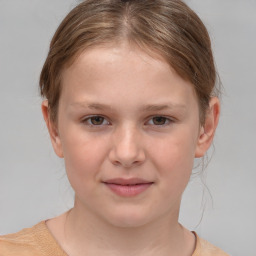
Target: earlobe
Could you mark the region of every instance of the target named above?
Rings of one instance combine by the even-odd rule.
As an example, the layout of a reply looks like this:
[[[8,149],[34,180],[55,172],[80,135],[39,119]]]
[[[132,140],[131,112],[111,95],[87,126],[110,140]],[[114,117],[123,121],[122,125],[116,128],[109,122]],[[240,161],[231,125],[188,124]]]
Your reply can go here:
[[[212,97],[209,103],[209,107],[206,113],[205,120],[205,122],[203,126],[201,126],[196,148],[195,157],[198,158],[203,157],[206,152],[211,145],[213,140],[216,129],[218,124],[220,113],[220,103],[218,98],[216,97]]]
[[[42,103],[41,107],[43,116],[48,129],[48,130],[52,144],[53,147],[56,154],[61,158],[63,158],[63,154],[61,142],[57,127],[56,126],[52,121],[49,114],[48,100],[44,100]]]

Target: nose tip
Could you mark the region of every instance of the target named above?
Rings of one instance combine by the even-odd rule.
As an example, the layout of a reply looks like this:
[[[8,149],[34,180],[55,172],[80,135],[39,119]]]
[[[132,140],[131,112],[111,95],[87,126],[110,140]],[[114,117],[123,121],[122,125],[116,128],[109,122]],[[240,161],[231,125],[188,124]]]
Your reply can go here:
[[[113,146],[109,154],[110,161],[115,165],[124,167],[125,168],[129,168],[142,164],[145,160],[145,154],[141,141],[137,134],[128,132],[120,136],[119,136],[111,141],[114,141]]]
[[[123,146],[122,149],[119,144],[119,147],[117,147],[110,152],[110,158],[111,162],[115,165],[123,166],[125,168],[129,168],[136,165],[136,166],[141,164],[144,162],[145,158],[145,156],[143,150],[136,148],[127,147]]]

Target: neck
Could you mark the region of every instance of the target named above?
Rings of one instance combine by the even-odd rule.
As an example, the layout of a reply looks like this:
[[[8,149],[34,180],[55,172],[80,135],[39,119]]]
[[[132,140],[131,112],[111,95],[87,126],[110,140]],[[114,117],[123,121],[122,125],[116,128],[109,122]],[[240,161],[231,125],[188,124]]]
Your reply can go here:
[[[151,256],[162,255],[192,255],[194,248],[194,238],[192,233],[182,227],[178,222],[178,212],[173,213],[173,215],[163,216],[152,223],[137,227],[117,227],[99,218],[89,211],[85,212],[75,204],[74,208],[64,215],[63,220],[64,248],[70,256],[83,255],[99,255],[104,254],[105,256],[112,255],[134,255],[138,256],[145,255]]]

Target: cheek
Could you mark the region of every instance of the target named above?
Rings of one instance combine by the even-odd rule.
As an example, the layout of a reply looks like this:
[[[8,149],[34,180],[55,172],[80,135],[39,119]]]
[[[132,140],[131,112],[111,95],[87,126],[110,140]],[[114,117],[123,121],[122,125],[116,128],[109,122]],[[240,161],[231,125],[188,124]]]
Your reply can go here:
[[[150,154],[154,156],[154,161],[153,163],[156,167],[158,171],[159,179],[161,179],[170,190],[180,190],[183,192],[189,180],[193,166],[194,160],[195,148],[196,146],[194,137],[192,136],[190,132],[180,132],[169,138],[167,138],[163,141],[155,142],[154,146],[151,150]]]
[[[89,187],[89,185],[94,183],[90,181],[97,181],[101,165],[104,160],[105,151],[103,146],[104,142],[102,140],[100,143],[99,139],[93,138],[89,136],[85,136],[84,133],[75,132],[71,132],[65,135],[62,141],[64,156],[66,170],[68,178],[71,184],[75,191],[80,188],[85,186]]]

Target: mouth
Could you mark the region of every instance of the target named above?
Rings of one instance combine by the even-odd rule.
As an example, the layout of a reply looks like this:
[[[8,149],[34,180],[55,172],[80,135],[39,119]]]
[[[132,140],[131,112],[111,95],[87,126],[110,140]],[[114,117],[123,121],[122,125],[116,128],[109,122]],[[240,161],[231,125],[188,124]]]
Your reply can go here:
[[[154,182],[147,181],[142,179],[134,178],[129,179],[117,178],[118,179],[113,179],[107,180],[103,182],[109,189],[117,195],[119,196],[126,197],[130,197],[135,196],[140,194],[149,188]]]

